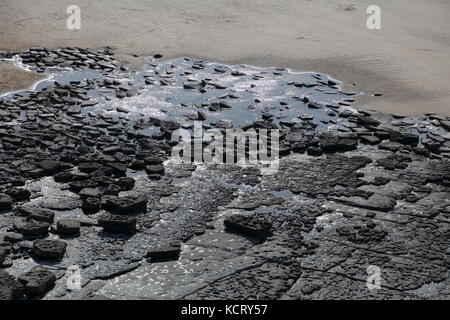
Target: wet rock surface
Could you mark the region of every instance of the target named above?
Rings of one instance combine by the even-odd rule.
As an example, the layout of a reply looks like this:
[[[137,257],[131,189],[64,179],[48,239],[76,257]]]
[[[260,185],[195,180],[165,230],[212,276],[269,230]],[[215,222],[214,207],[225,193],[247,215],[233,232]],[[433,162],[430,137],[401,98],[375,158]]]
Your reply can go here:
[[[57,240],[40,239],[33,242],[33,253],[36,254],[39,258],[48,259],[60,259],[64,256],[66,249],[67,245],[65,242]]]
[[[323,74],[309,73],[296,74],[281,68],[258,68],[240,65],[232,66],[185,58],[158,64],[151,57],[142,72],[130,73],[116,60],[110,48],[95,51],[81,48],[33,48],[22,52],[2,53],[2,58],[15,60],[18,65],[50,76],[34,89],[13,93],[0,98],[0,299],[89,299],[95,297],[125,299],[449,299],[450,235],[450,118],[430,114],[413,119],[358,110],[354,104],[356,93],[344,91],[340,82]],[[280,129],[279,166],[277,173],[265,176],[257,166],[230,164],[177,164],[171,160],[172,134],[179,127],[193,130],[194,120],[202,120],[204,129]],[[367,288],[370,267],[380,269],[381,287],[375,290]],[[74,279],[71,270],[79,272],[79,287],[70,289],[68,284]]]
[[[38,296],[43,294],[55,284],[56,278],[55,274],[51,271],[44,267],[36,266],[29,271],[19,276],[18,281],[24,285],[26,293],[31,296]]]

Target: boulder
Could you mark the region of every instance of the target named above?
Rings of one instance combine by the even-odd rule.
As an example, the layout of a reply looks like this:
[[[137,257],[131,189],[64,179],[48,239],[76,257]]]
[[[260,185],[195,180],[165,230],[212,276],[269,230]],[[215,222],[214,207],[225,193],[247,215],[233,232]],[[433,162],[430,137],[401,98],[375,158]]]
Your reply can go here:
[[[24,288],[23,286],[16,278],[5,271],[1,269],[0,270],[0,289],[4,290],[3,293],[3,297],[5,297],[5,294],[12,299],[16,299],[21,297],[24,293]]]
[[[137,221],[135,217],[131,217],[119,215],[111,215],[100,218],[97,223],[102,227],[104,231],[114,233],[134,233],[136,230],[136,221]]]
[[[321,156],[323,153],[321,149],[316,147],[308,147],[307,150],[306,149],[308,155],[315,156]]]
[[[56,240],[44,239],[34,240],[33,247],[33,253],[41,258],[46,259],[60,259],[64,256],[67,245],[64,241]]]
[[[337,149],[340,151],[349,151],[353,150],[357,148],[357,140],[355,139],[343,138],[345,139],[340,139],[336,145]]]
[[[68,164],[63,162],[49,159],[45,160],[43,160],[37,163],[36,165],[40,168],[44,170],[46,174],[53,174],[61,170],[67,169],[71,167],[72,166]]]
[[[118,178],[115,182],[116,185],[119,186],[121,191],[127,191],[133,189],[134,185],[135,185],[135,181],[133,178],[129,177],[120,177],[122,178]]]
[[[111,212],[120,214],[124,214],[138,212],[145,212],[147,205],[147,199],[140,197],[126,196],[124,197],[113,197],[107,200],[106,203],[105,209]]]
[[[71,172],[67,171],[63,172],[60,172],[54,175],[53,177],[55,181],[55,182],[62,183],[70,182],[72,179],[73,175]]]
[[[101,206],[101,202],[100,198],[94,197],[88,197],[84,199],[82,205],[82,209],[85,214],[93,214],[99,211]]]
[[[27,217],[37,221],[52,223],[53,223],[54,218],[55,214],[51,211],[47,209],[44,209],[36,207],[29,205],[23,205],[18,208],[18,211],[29,216]]]
[[[87,198],[88,197],[100,197],[102,193],[101,192],[99,188],[82,188],[84,189],[80,190],[79,195],[81,197]]]
[[[35,236],[39,236],[47,233],[50,226],[50,224],[46,222],[43,222],[30,219],[22,219],[20,218],[15,220],[13,225],[14,225],[15,230],[25,236],[33,237]]]
[[[79,234],[80,230],[80,226],[81,224],[79,220],[71,219],[61,219],[57,221],[57,229],[58,233],[68,235],[72,235]]]
[[[269,222],[263,219],[252,216],[238,214],[225,218],[224,223],[227,230],[243,234],[260,240],[264,240],[268,236],[270,235],[270,230],[272,226]]]
[[[25,286],[26,293],[31,296],[35,296],[40,295],[44,293],[54,285],[56,281],[56,275],[48,269],[44,267],[40,266],[36,266],[29,271],[19,276],[18,280]]]

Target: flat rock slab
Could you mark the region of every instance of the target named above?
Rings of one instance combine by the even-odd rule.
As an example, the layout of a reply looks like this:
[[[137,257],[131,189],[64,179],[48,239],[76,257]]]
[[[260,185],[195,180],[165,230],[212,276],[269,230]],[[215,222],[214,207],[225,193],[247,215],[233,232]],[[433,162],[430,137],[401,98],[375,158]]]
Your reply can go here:
[[[79,195],[81,197],[99,197],[101,196],[101,192],[99,188],[82,188],[84,189],[80,190]]]
[[[108,199],[106,202],[106,207],[105,209],[111,212],[122,214],[132,213],[137,212],[145,212],[147,204],[147,199],[143,198],[130,197],[120,197]]]
[[[135,217],[130,217],[118,215],[111,215],[98,219],[98,223],[105,231],[113,233],[134,233],[136,230],[136,221],[137,221]]]
[[[37,166],[44,170],[45,170],[46,173],[53,174],[61,170],[67,169],[72,167],[71,165],[60,161],[53,160],[47,159],[48,160],[43,160],[37,163]]]
[[[80,225],[81,225],[80,221],[73,219],[61,219],[57,221],[57,229],[59,233],[69,235],[79,234],[80,230]]]
[[[47,233],[50,226],[50,224],[45,222],[38,221],[29,219],[16,219],[14,222],[14,226],[15,230],[25,236],[37,236],[42,235]]]
[[[253,216],[249,216],[237,214],[226,218],[225,217],[224,224],[227,230],[232,231],[239,233],[262,240],[263,240],[270,234],[270,230],[272,225],[267,221]]]
[[[153,260],[177,260],[181,252],[181,248],[177,246],[167,246],[169,247],[164,247],[156,248],[152,249],[147,252],[147,258],[149,258]]]
[[[40,295],[44,293],[54,285],[56,281],[56,277],[54,273],[48,269],[40,266],[36,266],[29,271],[23,274],[18,278],[19,282],[25,286],[26,293],[31,296],[35,296]]]
[[[26,214],[28,217],[34,220],[44,222],[53,223],[55,214],[50,210],[36,207],[28,205],[23,205],[18,208],[19,212]]]
[[[375,194],[367,199],[355,197],[330,197],[330,199],[339,202],[352,206],[366,209],[380,211],[387,212],[391,210],[395,207],[396,203],[395,199],[391,198],[391,197],[380,194]]]
[[[9,232],[4,235],[4,240],[9,242],[16,243],[14,242],[19,242],[24,240],[24,236],[22,234],[13,232]]]
[[[41,258],[48,259],[61,259],[64,255],[67,247],[67,243],[59,240],[40,239],[33,242],[33,252]]]

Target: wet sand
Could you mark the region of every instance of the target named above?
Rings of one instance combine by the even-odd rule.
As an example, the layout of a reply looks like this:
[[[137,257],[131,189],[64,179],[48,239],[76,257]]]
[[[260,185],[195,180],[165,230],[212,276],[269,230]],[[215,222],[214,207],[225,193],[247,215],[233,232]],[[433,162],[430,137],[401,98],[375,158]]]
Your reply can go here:
[[[340,80],[357,84],[356,88],[368,94],[359,100],[359,107],[387,112],[414,115],[430,112],[450,115],[450,25],[450,2],[446,0],[427,2],[418,0],[396,1],[380,0],[375,2],[363,0],[353,5],[351,1],[310,0],[254,1],[197,0],[155,1],[136,0],[132,1],[103,0],[93,2],[85,0],[77,1],[81,9],[81,30],[74,31],[66,29],[66,8],[73,2],[47,0],[33,1],[25,0],[21,1],[5,0],[0,3],[0,49],[18,50],[33,46],[55,47],[64,46],[75,46],[95,48],[111,45],[117,49],[117,57],[134,69],[139,69],[143,63],[143,57],[159,52],[167,59],[183,56],[197,57],[230,64],[241,63],[264,66],[277,66],[288,67],[296,71],[314,71],[326,73]],[[1,68],[0,91],[26,87],[31,79],[12,72],[5,78]],[[382,30],[368,30],[366,26],[366,7],[376,3],[382,10]],[[370,97],[374,93],[382,93],[383,97]]]
[[[0,95],[4,94],[4,93],[17,90],[30,88],[35,82],[40,80],[44,78],[44,77],[40,75],[33,72],[28,72],[21,69],[15,67],[12,63],[4,61],[0,61],[0,72],[1,76],[0,85]]]

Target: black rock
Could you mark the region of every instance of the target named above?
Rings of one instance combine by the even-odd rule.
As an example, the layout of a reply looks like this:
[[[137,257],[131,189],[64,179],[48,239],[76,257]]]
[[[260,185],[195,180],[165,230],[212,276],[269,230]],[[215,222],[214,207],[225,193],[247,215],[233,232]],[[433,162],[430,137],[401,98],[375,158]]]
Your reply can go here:
[[[386,212],[390,211],[395,207],[396,203],[395,199],[391,197],[380,194],[375,193],[367,199],[362,198],[350,197],[330,197],[330,199],[353,206],[366,209]]]
[[[5,209],[10,209],[13,201],[11,197],[9,195],[2,193],[0,193],[0,210]]]
[[[0,270],[0,288],[5,291],[4,292],[3,294],[7,293],[7,295],[14,299],[21,298],[24,293],[24,288],[22,284],[18,281],[17,282],[16,278],[9,274],[5,271],[1,269]]]
[[[106,201],[105,209],[112,212],[120,214],[124,214],[138,212],[145,212],[147,205],[147,199],[140,197],[124,196],[126,197],[114,197]]]
[[[124,176],[126,175],[127,167],[125,164],[117,163],[108,163],[108,166],[112,169],[115,176]]]
[[[450,132],[450,120],[439,120],[440,123],[442,127],[446,130]]]
[[[47,233],[50,226],[50,224],[46,222],[43,222],[30,219],[23,219],[19,218],[14,221],[14,226],[15,230],[25,236],[29,236],[32,237],[42,235]]]
[[[22,201],[30,199],[31,193],[29,190],[18,188],[12,188],[7,190],[6,190],[5,194],[6,193],[10,196],[16,201]]]
[[[349,110],[344,110],[340,112],[339,113],[339,117],[345,118],[349,118],[352,114],[353,116],[353,112]]]
[[[101,168],[102,165],[98,163],[94,162],[86,162],[78,164],[78,170],[82,172],[89,173],[93,172]]]
[[[387,150],[392,151],[394,152],[399,150],[405,147],[401,144],[397,142],[393,142],[387,141],[388,142],[383,142],[378,145],[378,148],[382,150]]]
[[[357,140],[353,139],[343,138],[345,139],[340,139],[336,145],[337,149],[341,151],[348,151],[353,150],[357,148]]]
[[[53,178],[55,181],[56,182],[63,183],[70,182],[72,179],[73,175],[71,172],[67,171],[65,172],[60,172],[54,175]]]
[[[173,260],[178,259],[178,258],[180,254],[181,250],[179,246],[167,246],[169,247],[165,247],[155,248],[148,251],[146,256],[147,258],[151,258],[153,260]]]
[[[377,176],[378,177],[375,177],[372,183],[374,185],[378,186],[385,185],[391,181],[391,179],[390,178]]]
[[[19,282],[25,286],[26,293],[31,296],[35,296],[40,295],[44,293],[54,285],[56,281],[56,275],[48,269],[40,266],[36,266],[29,271],[23,274],[18,278]]]
[[[61,219],[57,221],[57,229],[58,233],[62,234],[71,235],[79,234],[80,230],[80,225],[81,225],[80,221],[73,219]]]
[[[309,102],[308,104],[308,108],[317,109],[321,109],[322,107],[322,105],[316,102]]]
[[[163,165],[147,165],[145,169],[148,174],[154,174],[163,175],[165,171],[165,169]]]
[[[321,149],[316,147],[308,147],[307,150],[306,149],[308,155],[315,156],[321,156],[323,153]]]
[[[41,258],[48,259],[60,259],[64,256],[66,249],[67,245],[65,242],[58,240],[40,239],[34,241],[33,246],[33,253]]]
[[[141,170],[145,168],[145,162],[143,160],[135,159],[129,164],[129,168],[130,168],[134,170]]]
[[[83,188],[83,189],[79,191],[79,196],[83,198],[93,197],[96,198],[100,197],[102,194],[102,193],[99,188]]]
[[[120,187],[116,184],[109,184],[105,190],[104,193],[104,195],[111,195],[118,196],[119,192],[122,191]]]
[[[7,232],[4,236],[4,240],[9,242],[14,243],[19,242],[24,240],[24,238],[22,234],[13,232]]]
[[[104,229],[102,230],[113,233],[134,233],[136,230],[136,223],[137,221],[135,217],[131,217],[120,215],[111,215],[100,218],[97,223]]]
[[[360,140],[364,143],[368,144],[375,145],[379,143],[380,143],[380,138],[379,138],[376,136],[366,135],[362,135],[361,137],[360,135]]]
[[[381,123],[380,121],[373,119],[372,118],[361,115],[356,115],[357,121],[358,124],[364,126],[371,126],[376,127],[380,125]]]
[[[1,248],[0,246],[0,265],[2,265],[6,258],[8,252],[7,251],[5,248]]]
[[[423,140],[422,138],[422,143],[425,147],[426,148],[433,153],[440,153],[441,144],[438,142],[429,138],[424,138]]]
[[[388,157],[377,160],[377,164],[389,170],[402,169],[406,169],[411,161],[411,157],[395,154],[394,155],[388,156]]]
[[[27,205],[23,205],[19,207],[18,206],[18,211],[22,213],[27,215],[27,217],[37,221],[47,222],[49,223],[53,223],[54,218],[55,214],[51,211],[47,209],[44,209]]]
[[[87,214],[93,214],[99,211],[101,206],[101,202],[100,198],[96,197],[88,197],[83,200],[82,207],[83,212]]]
[[[98,186],[98,182],[91,180],[82,180],[78,181],[73,181],[69,183],[69,189],[75,192],[80,192],[82,189],[87,188],[94,188]]]
[[[135,185],[135,181],[133,178],[129,177],[121,177],[116,180],[114,184],[118,186],[119,187],[121,191],[127,191],[133,189],[134,185]]]
[[[417,145],[419,142],[419,136],[411,133],[400,133],[398,137],[394,140],[397,142],[408,145]],[[395,141],[391,139],[393,138],[390,139],[393,141]]]
[[[43,160],[37,163],[37,166],[43,169],[46,173],[51,174],[53,174],[61,170],[67,169],[71,167],[71,166],[66,163],[58,161],[47,159],[49,160]]]
[[[249,216],[238,214],[225,218],[224,223],[226,229],[232,231],[236,232],[241,233],[248,236],[263,240],[270,235],[271,223],[262,219],[258,218],[254,216]]]
[[[319,136],[320,144],[321,149],[326,152],[332,152],[337,150],[337,146],[336,146],[339,140],[339,137],[330,133],[324,133]]]

